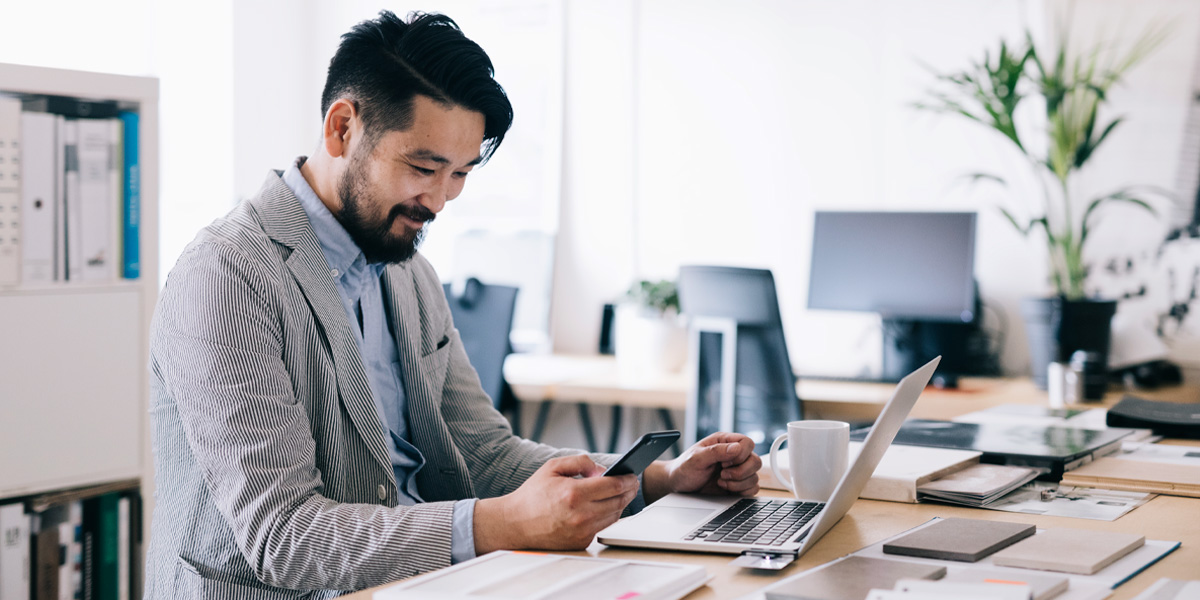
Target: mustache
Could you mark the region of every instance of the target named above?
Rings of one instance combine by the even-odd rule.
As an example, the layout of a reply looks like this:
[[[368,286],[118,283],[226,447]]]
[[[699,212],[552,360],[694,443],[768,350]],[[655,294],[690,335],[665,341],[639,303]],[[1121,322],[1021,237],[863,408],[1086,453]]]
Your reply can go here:
[[[388,221],[390,226],[398,216],[402,215],[409,219],[419,223],[430,222],[436,219],[436,214],[424,207],[418,204],[413,205],[399,204],[392,208],[389,214]]]

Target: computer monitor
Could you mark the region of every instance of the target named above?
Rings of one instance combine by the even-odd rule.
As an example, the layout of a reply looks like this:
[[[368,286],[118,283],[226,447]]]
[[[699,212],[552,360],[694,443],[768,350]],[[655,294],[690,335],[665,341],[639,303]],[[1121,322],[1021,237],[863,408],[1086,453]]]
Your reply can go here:
[[[973,275],[975,242],[976,214],[971,212],[865,212],[819,211],[815,214],[808,308],[879,313],[884,321],[883,380],[897,380],[935,355],[945,355],[940,371],[964,373],[972,370],[966,355],[967,338],[978,328],[978,301]]]
[[[685,432],[690,442],[720,430],[744,433],[756,442],[756,451],[765,452],[777,435],[786,431],[787,422],[801,419],[803,414],[795,388],[795,376],[787,351],[773,277],[769,270],[711,266],[685,266],[680,269],[678,285],[682,312],[688,316],[690,325],[689,361],[692,380]]]

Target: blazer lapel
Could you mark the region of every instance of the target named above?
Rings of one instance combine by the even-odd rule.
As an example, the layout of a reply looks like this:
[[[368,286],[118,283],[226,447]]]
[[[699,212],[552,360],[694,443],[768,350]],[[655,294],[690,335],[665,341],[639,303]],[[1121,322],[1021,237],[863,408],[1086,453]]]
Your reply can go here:
[[[410,263],[388,266],[384,276],[385,293],[393,321],[404,380],[410,439],[426,458],[427,464],[417,475],[418,485],[425,500],[430,501],[473,497],[474,493],[467,477],[466,464],[454,445],[452,436],[441,412],[441,404],[447,373],[450,350],[443,341],[441,328],[427,326],[424,308],[417,290]]]
[[[389,475],[393,474],[382,427],[378,417],[358,347],[353,338],[340,297],[318,242],[302,206],[276,172],[272,172],[260,193],[252,202],[265,232],[277,241],[290,247],[292,251],[286,261],[287,267],[300,288],[324,333],[332,355],[341,403],[373,456]]]

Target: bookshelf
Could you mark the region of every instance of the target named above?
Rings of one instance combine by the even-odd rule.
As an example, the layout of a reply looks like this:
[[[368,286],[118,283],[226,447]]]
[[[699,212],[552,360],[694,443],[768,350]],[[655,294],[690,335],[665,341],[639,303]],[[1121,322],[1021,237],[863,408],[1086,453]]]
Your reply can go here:
[[[140,278],[98,282],[54,282],[0,286],[0,503],[20,498],[34,508],[39,498],[52,498],[89,485],[123,489],[140,488],[144,503],[134,522],[148,523],[153,498],[152,467],[148,430],[148,335],[158,289],[158,79],[0,63],[0,94],[27,96],[59,96],[90,100],[111,100],[139,114],[140,210]]]

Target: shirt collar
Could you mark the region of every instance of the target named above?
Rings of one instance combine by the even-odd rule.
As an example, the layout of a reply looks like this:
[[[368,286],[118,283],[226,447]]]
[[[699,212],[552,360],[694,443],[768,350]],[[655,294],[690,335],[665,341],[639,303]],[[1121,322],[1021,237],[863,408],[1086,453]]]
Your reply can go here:
[[[298,199],[308,217],[326,260],[331,268],[338,271],[335,279],[340,275],[361,271],[365,265],[365,258],[359,248],[342,225],[332,214],[316,194],[301,173],[300,168],[307,157],[299,157],[290,168],[285,171],[282,177],[283,181]]]

